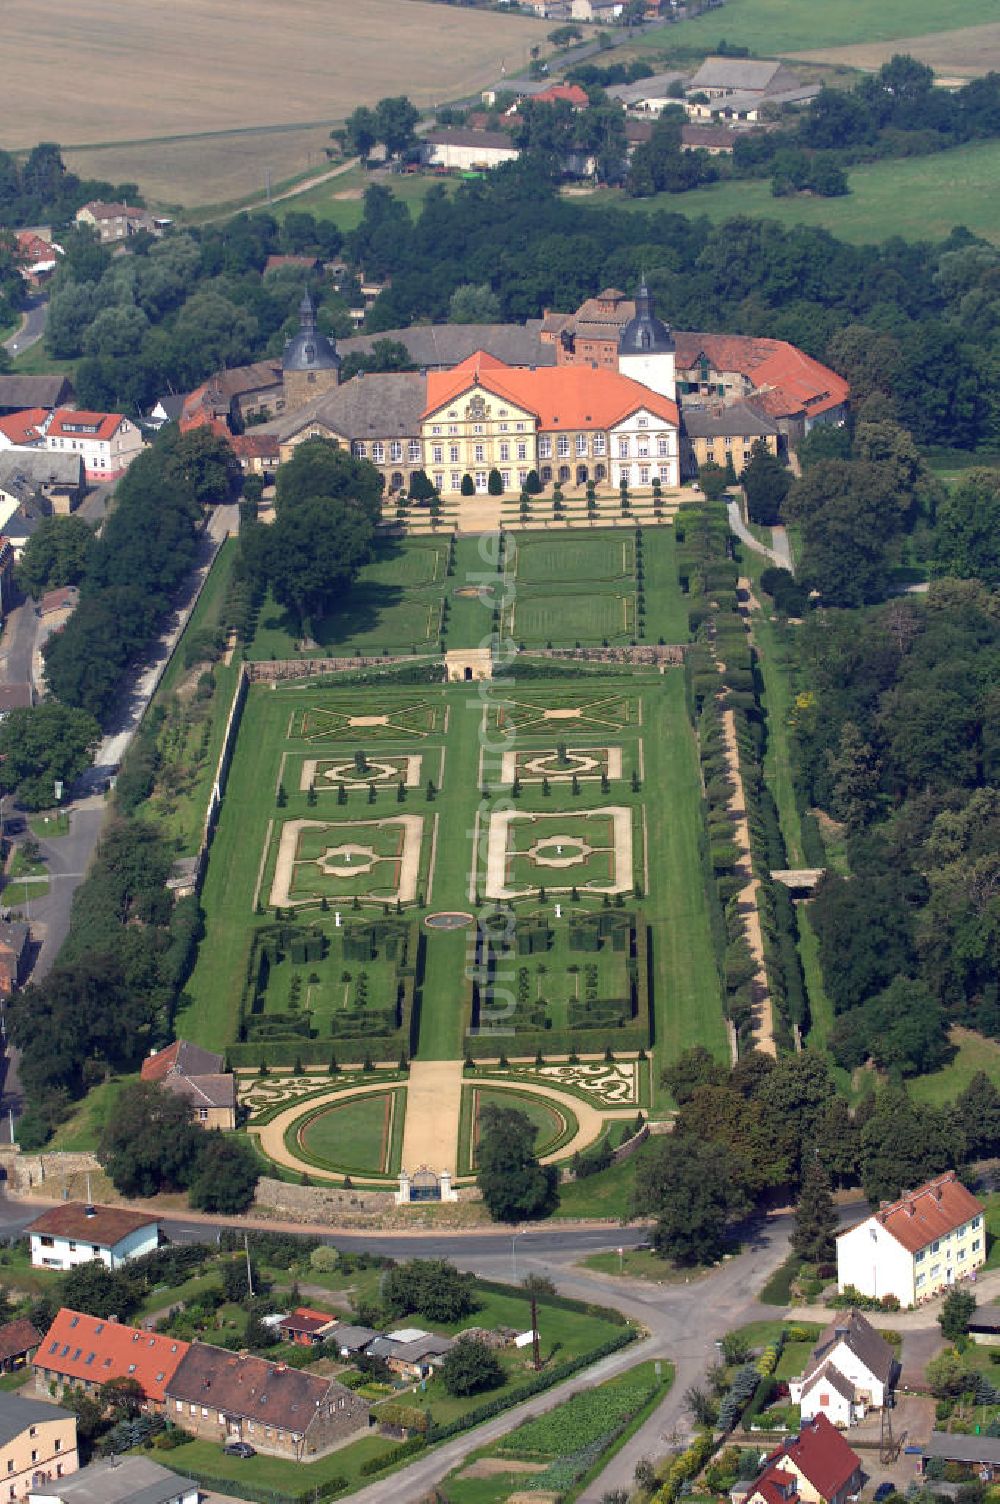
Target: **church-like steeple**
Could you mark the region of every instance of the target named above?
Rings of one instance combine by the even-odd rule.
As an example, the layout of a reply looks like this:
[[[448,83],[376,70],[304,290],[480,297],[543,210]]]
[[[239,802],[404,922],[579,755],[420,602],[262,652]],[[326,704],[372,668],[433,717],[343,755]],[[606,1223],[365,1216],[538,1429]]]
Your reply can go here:
[[[622,327],[618,344],[619,371],[662,395],[676,401],[675,360],[675,343],[669,327],[655,315],[652,295],[644,276],[635,299],[635,315]]]

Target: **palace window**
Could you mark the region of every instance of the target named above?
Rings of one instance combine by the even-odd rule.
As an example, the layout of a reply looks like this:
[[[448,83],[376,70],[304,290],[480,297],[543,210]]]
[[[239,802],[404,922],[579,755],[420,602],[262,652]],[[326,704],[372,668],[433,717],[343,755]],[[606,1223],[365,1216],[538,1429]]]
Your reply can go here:
[[[412,464],[420,463],[421,455],[421,446],[419,440],[410,440],[408,443],[407,454],[408,462]]]
[[[504,432],[509,432],[509,424],[506,422],[499,422],[498,427],[499,431]]]
[[[474,446],[474,458],[477,463],[485,463],[485,446],[481,443]]]
[[[637,421],[637,426],[640,428],[644,428],[648,427],[648,418],[644,416],[640,416]]]
[[[374,462],[379,463],[384,462],[385,454],[384,447],[384,443],[375,440],[372,445],[372,458]]]
[[[595,433],[593,437],[593,451],[594,455],[604,455],[606,452],[606,436],[602,433]]]
[[[461,473],[457,471],[452,471],[450,478],[450,489],[453,491],[459,491],[461,486]]]
[[[482,434],[484,431],[484,425],[481,423],[473,423],[473,434]]]
[[[476,492],[484,494],[487,490],[488,478],[485,471],[477,471],[475,474],[475,481],[474,481]]]
[[[650,470],[648,466],[640,466],[639,472],[640,480],[640,484],[645,485],[649,485],[650,475]]]
[[[570,451],[570,443],[568,435],[559,435],[557,441],[557,454],[560,458],[567,457]]]
[[[367,446],[365,442],[361,441],[355,441],[352,446],[353,453],[355,458],[367,458]]]
[[[443,489],[444,481],[444,475],[440,472],[436,472],[433,476],[433,484],[436,490],[440,491]]]
[[[577,457],[584,457],[587,453],[587,434],[577,434],[576,439],[575,448]]]
[[[546,436],[541,436],[538,440],[538,452],[539,458],[551,458],[552,454],[552,441],[550,437]]]
[[[458,425],[454,423],[449,423],[447,429],[448,435],[456,435],[459,431]]]
[[[528,473],[526,469],[519,469],[517,473],[518,475],[518,483],[522,488],[526,482]]]
[[[520,461],[527,459],[527,446],[525,442],[517,442],[517,459]]]
[[[669,456],[669,441],[666,435],[660,435],[657,440],[657,452],[658,456],[663,457]]]
[[[432,459],[433,463],[438,464],[442,463],[443,459],[443,445],[437,444],[432,446]]]
[[[449,463],[456,464],[460,462],[460,445],[454,444],[449,446]]]
[[[509,461],[510,457],[510,443],[502,440],[499,445],[499,459],[502,461]]]
[[[441,434],[441,425],[434,425],[431,430],[432,434],[436,436]]]
[[[399,462],[402,460],[403,448],[401,441],[391,441],[390,446],[390,459],[394,462]]]
[[[639,435],[637,443],[637,453],[639,458],[649,458],[649,443],[647,435]]]
[[[515,432],[525,432],[525,423],[522,421],[515,424]]]
[[[618,445],[618,453],[620,458],[628,458],[630,453],[629,440],[627,437],[619,438]]]
[[[509,490],[511,487],[511,471],[508,469],[504,469],[501,473],[502,482],[505,490]]]

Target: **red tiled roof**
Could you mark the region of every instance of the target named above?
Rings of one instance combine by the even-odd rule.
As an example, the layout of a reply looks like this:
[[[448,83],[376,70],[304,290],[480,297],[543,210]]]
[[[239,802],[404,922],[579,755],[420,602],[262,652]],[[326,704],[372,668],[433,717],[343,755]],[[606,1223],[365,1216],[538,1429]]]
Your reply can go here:
[[[14,445],[24,445],[37,443],[41,436],[39,429],[48,416],[48,410],[44,408],[31,408],[0,418],[0,430],[10,441]]]
[[[785,1474],[780,1464],[787,1460],[810,1483],[823,1500],[828,1500],[841,1491],[860,1467],[860,1460],[837,1430],[824,1415],[820,1414],[811,1420],[803,1422],[799,1434],[790,1438],[771,1454],[763,1478],[773,1480],[776,1474]]]
[[[566,101],[576,108],[585,108],[589,106],[589,98],[585,90],[578,85],[554,84],[532,97],[534,103],[544,103],[562,101]]]
[[[187,1074],[212,1074],[221,1071],[223,1064],[223,1055],[205,1050],[181,1038],[151,1054],[143,1061],[140,1074],[143,1081],[160,1082],[172,1070],[176,1068]]]
[[[30,1234],[41,1234],[81,1240],[94,1245],[112,1247],[130,1234],[144,1227],[156,1226],[160,1220],[157,1216],[135,1212],[123,1207],[95,1206],[89,1214],[85,1202],[63,1203],[44,1212],[24,1230]]]
[[[21,230],[15,232],[19,257],[27,262],[49,261],[54,260],[58,250],[53,244],[32,231]]]
[[[617,372],[582,366],[543,367],[535,370],[511,367],[479,350],[450,371],[428,373],[426,417],[451,403],[475,385],[537,415],[541,430],[603,430],[618,423],[639,409],[646,409],[676,427],[678,420],[677,404]]]
[[[47,431],[47,436],[91,439],[95,441],[109,441],[126,420],[124,415],[119,413],[106,413],[62,408],[53,412]],[[97,430],[81,434],[81,427]]]
[[[759,1497],[766,1504],[791,1504],[798,1499],[797,1480],[794,1474],[784,1472],[777,1468],[768,1471],[759,1479],[747,1496],[746,1504]]]
[[[932,1180],[875,1213],[876,1218],[903,1247],[912,1253],[943,1237],[984,1212],[984,1205],[958,1181],[954,1170]]]
[[[675,331],[676,366],[679,371],[696,367],[703,354],[717,371],[736,371],[747,377],[756,388],[755,399],[773,416],[787,416],[801,412],[813,416],[845,403],[851,393],[848,383],[836,373],[786,341],[748,336]]]
[[[230,445],[238,458],[277,458],[279,454],[279,444],[277,438],[271,434],[246,433],[230,437]]]
[[[148,1399],[163,1403],[166,1388],[191,1345],[187,1341],[150,1332],[63,1308],[57,1314],[38,1348],[34,1361],[35,1367],[55,1372],[72,1381],[102,1383],[112,1378],[129,1377],[137,1379]]]

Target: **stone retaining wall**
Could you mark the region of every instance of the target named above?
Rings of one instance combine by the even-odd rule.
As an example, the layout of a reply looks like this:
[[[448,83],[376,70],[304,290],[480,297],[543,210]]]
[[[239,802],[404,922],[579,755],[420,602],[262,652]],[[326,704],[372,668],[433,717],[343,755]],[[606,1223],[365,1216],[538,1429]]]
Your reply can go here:
[[[341,1189],[322,1185],[300,1186],[264,1176],[258,1183],[253,1211],[284,1221],[307,1223],[331,1223],[341,1227],[383,1225],[404,1226],[411,1225],[420,1207],[400,1208],[396,1206],[394,1188],[383,1191]],[[477,1187],[458,1187],[458,1204],[481,1201]],[[435,1215],[441,1215],[436,1205]]]
[[[275,682],[336,672],[389,666],[402,663],[417,664],[439,656],[435,654],[402,654],[393,655],[333,657],[245,662],[244,669],[250,682]]]
[[[16,1147],[13,1154],[7,1145],[0,1155],[0,1166],[4,1171],[7,1187],[13,1194],[29,1194],[33,1191],[42,1191],[54,1198],[66,1190],[72,1200],[86,1197],[86,1177],[90,1175],[94,1196],[99,1194],[98,1176],[102,1185],[106,1183],[100,1164],[91,1152],[54,1151],[36,1154],[19,1152]]]

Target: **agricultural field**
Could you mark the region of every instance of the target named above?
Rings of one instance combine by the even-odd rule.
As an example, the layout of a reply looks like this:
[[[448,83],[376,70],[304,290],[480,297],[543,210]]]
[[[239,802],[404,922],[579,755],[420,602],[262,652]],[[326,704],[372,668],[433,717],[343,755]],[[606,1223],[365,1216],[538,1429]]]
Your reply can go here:
[[[944,9],[925,0],[883,0],[875,7],[862,0],[830,0],[820,9],[802,4],[800,0],[729,0],[723,11],[711,10],[687,21],[648,29],[637,44],[648,51],[677,46],[715,51],[721,38],[750,48],[755,55],[770,56],[855,43],[883,42],[985,24],[996,19],[994,0],[956,0]]]
[[[799,224],[828,230],[838,238],[853,243],[875,243],[896,235],[913,240],[942,240],[958,225],[1000,245],[1000,203],[994,189],[1000,169],[1000,143],[985,142],[923,157],[881,161],[848,169],[849,196],[826,199],[810,195],[774,198],[767,180],[725,181],[678,195],[662,194],[650,199],[628,200],[611,191],[597,193],[579,201],[602,207],[614,202],[623,209],[651,210],[668,208],[692,218],[703,214],[716,223],[740,216],[771,219],[786,227]]]
[[[1000,23],[993,21],[988,24],[898,38],[889,41],[875,40],[791,53],[791,58],[828,66],[840,66],[864,70],[875,70],[896,53],[905,53],[932,67],[936,74],[943,79],[966,79],[1000,68]]]
[[[25,0],[12,0],[8,10],[5,95],[9,148],[29,147],[43,138],[71,147],[116,146],[126,154],[95,152],[85,164],[114,180],[130,176],[166,203],[184,204],[234,198],[241,189],[229,134],[262,131],[266,151],[243,167],[247,186],[259,187],[276,127],[332,127],[357,105],[403,91],[421,108],[483,88],[500,76],[502,61],[512,71],[526,63],[531,45],[547,46],[544,22],[487,11],[445,7],[414,0],[301,0],[294,25],[265,1],[182,0],[169,10],[128,4],[126,0],[96,0],[85,10],[61,0],[38,15]],[[295,145],[299,160],[317,148],[308,137]],[[114,88],[93,87],[89,82],[114,75]],[[287,157],[276,165],[293,173],[302,168]],[[168,155],[157,167],[162,140]],[[441,58],[448,58],[447,76],[442,79]]]

